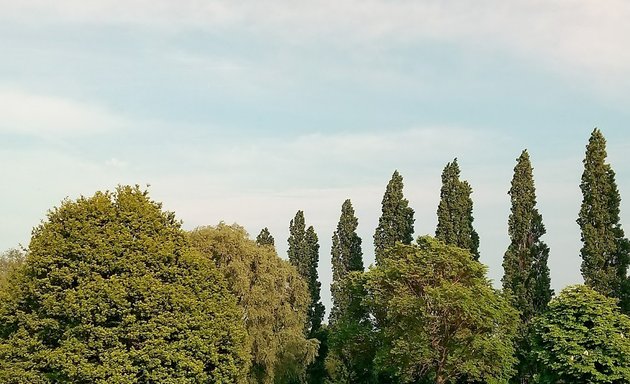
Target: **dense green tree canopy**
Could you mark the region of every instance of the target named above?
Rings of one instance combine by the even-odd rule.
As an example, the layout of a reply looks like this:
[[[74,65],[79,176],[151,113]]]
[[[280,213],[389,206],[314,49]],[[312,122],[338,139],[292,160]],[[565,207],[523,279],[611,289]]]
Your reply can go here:
[[[99,383],[235,383],[240,381],[249,361],[245,340],[246,335],[235,299],[226,289],[224,279],[213,263],[190,249],[186,237],[174,215],[161,210],[161,205],[150,200],[147,194],[136,187],[119,187],[113,192],[98,192],[93,196],[63,203],[48,214],[47,221],[34,229],[24,267],[11,276],[0,303],[0,383]]]
[[[387,185],[382,201],[382,212],[374,235],[375,257],[377,263],[381,263],[385,250],[395,245],[396,241],[405,244],[409,244],[413,241],[414,225],[414,210],[408,206],[408,200],[404,198],[403,191],[403,179],[399,172],[395,170],[391,179]]]
[[[369,296],[366,287],[366,273],[354,271],[348,273],[339,283],[338,289],[344,293],[347,303],[344,309],[335,319],[334,323],[330,325],[329,346],[329,353],[325,363],[329,376],[328,382],[342,384],[363,383],[367,384],[376,382],[376,373],[374,367],[374,359],[378,344],[378,336],[375,332],[373,322],[370,316],[370,309],[365,299]]]
[[[438,222],[436,230],[436,238],[446,243],[470,250],[476,260],[479,260],[479,237],[473,226],[473,204],[471,196],[472,189],[468,182],[460,180],[460,169],[456,158],[452,163],[448,163],[443,170],[442,177],[441,198],[437,209]]]
[[[429,237],[420,237],[416,246],[399,244],[388,250],[386,256],[378,266],[367,272],[367,287],[372,306],[380,313],[377,317],[382,346],[377,362],[382,369],[390,369],[404,383],[415,383],[426,379],[436,383],[453,383],[464,376],[471,380],[482,380],[488,383],[506,383],[512,374],[515,361],[513,343],[518,317],[516,311],[492,287],[486,276],[486,267],[472,259],[470,252]]]
[[[622,307],[626,312],[630,312],[630,292],[623,292],[629,288],[627,273],[630,262],[630,244],[624,236],[624,232],[619,221],[620,207],[621,198],[615,180],[615,174],[610,165],[606,161],[606,141],[600,130],[595,129],[592,133],[587,146],[582,177],[580,186],[583,195],[583,199],[577,222],[580,226],[583,245],[581,252],[582,261],[581,270],[586,284],[603,294],[622,299]]]
[[[533,350],[535,358],[539,361],[542,371],[540,375],[540,383],[557,384],[563,383],[570,384],[624,384],[630,381],[630,318],[620,312],[615,299],[609,298],[588,287],[579,285],[565,288],[559,295],[550,302],[548,311],[534,320]]]
[[[252,353],[252,365],[249,376],[251,383],[265,383],[280,382],[303,376],[306,366],[313,361],[317,350],[317,341],[305,339],[304,330],[310,298],[306,283],[299,275],[296,269],[278,256],[273,248],[259,245],[248,238],[246,231],[241,226],[220,224],[215,227],[202,227],[189,232],[191,244],[204,255],[215,262],[226,277],[230,291],[237,297],[238,305],[243,309],[248,338]]]

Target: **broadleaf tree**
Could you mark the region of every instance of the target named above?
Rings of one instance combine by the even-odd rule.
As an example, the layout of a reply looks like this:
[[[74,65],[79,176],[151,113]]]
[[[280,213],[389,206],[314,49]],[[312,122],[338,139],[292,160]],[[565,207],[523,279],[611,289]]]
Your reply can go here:
[[[148,194],[137,187],[121,186],[113,192],[98,192],[91,197],[81,197],[75,201],[67,200],[49,212],[46,221],[34,229],[25,263],[2,289],[0,305],[0,382],[9,384],[84,383],[106,384],[179,383],[240,383],[248,367],[249,355],[241,312],[226,287],[225,279],[212,262],[191,249],[185,235],[173,213],[162,211],[160,204],[149,199]]]
[[[249,345],[252,355],[248,378],[251,383],[274,383],[291,382],[303,378],[306,373],[305,367],[314,361],[318,346],[317,340],[305,338],[304,330],[310,299],[307,284],[294,267],[277,255],[274,248],[250,240],[246,231],[240,226],[221,223],[216,226],[199,227],[189,233],[191,244],[205,256],[216,263],[228,282],[228,289],[236,296],[238,306],[243,310]]]
[[[438,384],[453,383],[462,378],[490,383],[506,383],[514,372],[513,366],[515,362],[513,341],[518,321],[518,314],[500,294],[494,289],[486,276],[487,268],[472,258],[470,251],[446,244],[439,240],[426,236],[418,238],[418,243],[413,245],[398,244],[387,251],[387,255],[379,265],[367,272],[367,286],[369,301],[376,310],[381,312],[377,319],[377,327],[382,339],[376,361],[380,370],[388,370],[403,383],[433,382]]]
[[[548,311],[535,318],[533,322],[534,330],[532,334],[533,354],[541,370],[536,381],[542,384],[571,383],[608,384],[624,384],[630,381],[630,317],[621,313],[616,303],[616,299],[607,297],[584,285],[566,287],[559,295],[550,302]]]

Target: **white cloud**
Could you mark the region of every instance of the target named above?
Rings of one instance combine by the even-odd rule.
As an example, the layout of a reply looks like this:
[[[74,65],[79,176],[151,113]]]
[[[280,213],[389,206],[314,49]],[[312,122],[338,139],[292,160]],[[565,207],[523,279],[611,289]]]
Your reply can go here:
[[[498,49],[512,54],[526,61],[538,64],[574,78],[588,77],[588,81],[600,87],[618,85],[619,80],[625,82],[630,71],[630,52],[627,48],[627,38],[630,34],[630,3],[620,0],[591,1],[587,0],[545,1],[541,0],[491,1],[441,1],[325,0],[302,2],[283,0],[257,1],[209,1],[187,0],[175,2],[167,0],[132,0],[124,2],[113,0],[80,1],[76,0],[50,1],[38,0],[0,1],[0,19],[34,23],[71,23],[130,24],[173,31],[185,29],[214,29],[229,28],[303,45],[311,41],[324,41],[328,44],[339,44],[350,49],[370,47],[377,49],[396,43],[410,43],[427,40],[456,44],[468,49],[479,49],[489,53]]]
[[[100,106],[58,97],[36,94],[17,89],[0,88],[0,132],[17,133],[37,136],[78,135],[107,132],[121,128],[126,125],[125,120],[117,116]]]

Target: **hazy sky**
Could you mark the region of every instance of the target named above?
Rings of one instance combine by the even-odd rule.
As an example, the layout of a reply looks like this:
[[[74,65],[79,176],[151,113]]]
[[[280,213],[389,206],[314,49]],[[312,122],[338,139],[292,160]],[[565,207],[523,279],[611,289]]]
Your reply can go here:
[[[351,198],[356,209],[367,265],[373,261],[372,239],[385,186],[396,168],[404,176],[406,196],[416,211],[416,235],[434,233],[442,167],[456,156],[473,190],[475,225],[481,240],[481,261],[489,265],[490,277],[498,283],[502,275],[501,260],[508,243],[509,186],[516,157],[527,147],[532,157],[540,210],[547,228],[552,282],[555,289],[580,281],[579,229],[575,221],[581,200],[579,185],[585,146],[593,127],[599,127],[607,138],[609,159],[615,171],[622,198],[630,199],[630,168],[626,156],[630,149],[630,3],[625,1],[479,1],[331,0],[327,1],[75,0],[0,0],[0,250],[28,243],[31,229],[65,197],[72,199],[121,184],[150,184],[150,195],[176,213],[187,229],[222,221],[242,224],[253,236],[268,225],[284,258],[289,221],[300,208],[321,239],[320,272],[324,302],[329,307],[330,241],[344,199]],[[630,223],[630,204],[622,205],[622,223]]]

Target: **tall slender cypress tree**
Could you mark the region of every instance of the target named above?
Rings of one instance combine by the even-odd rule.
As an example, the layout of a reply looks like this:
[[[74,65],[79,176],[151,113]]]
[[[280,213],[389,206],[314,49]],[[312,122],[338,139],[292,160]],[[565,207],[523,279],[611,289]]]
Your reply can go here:
[[[473,203],[471,197],[472,189],[468,182],[460,180],[460,169],[456,158],[452,163],[448,163],[443,171],[442,176],[441,199],[437,210],[438,222],[436,230],[436,237],[448,244],[455,245],[461,248],[470,250],[476,260],[479,260],[479,237],[473,226]]]
[[[387,186],[382,202],[382,214],[379,220],[379,224],[374,234],[375,256],[377,264],[381,261],[384,256],[384,251],[394,245],[398,241],[408,245],[413,241],[414,223],[414,210],[408,206],[408,200],[404,198],[403,191],[403,178],[396,170]]]
[[[342,316],[349,303],[350,298],[349,293],[343,291],[343,281],[347,274],[354,271],[363,271],[364,267],[363,262],[361,245],[362,241],[356,232],[358,222],[351,201],[348,199],[343,203],[340,218],[335,232],[333,233],[331,254],[332,258],[332,268],[333,276],[331,289],[333,305],[329,319],[331,325]]]
[[[306,231],[305,236],[305,242],[306,246],[309,275],[307,279],[311,296],[312,302],[309,316],[311,320],[311,333],[313,334],[321,328],[324,315],[325,309],[322,303],[320,294],[321,290],[321,284],[318,277],[319,250],[318,237],[314,230],[313,226],[309,226]]]
[[[615,180],[615,174],[610,165],[606,161],[606,140],[599,129],[594,129],[587,145],[583,171],[580,187],[583,195],[583,199],[577,222],[581,229],[581,239],[583,243],[581,250],[582,263],[581,270],[585,283],[600,293],[623,300],[621,306],[626,313],[630,312],[630,302],[627,291],[628,283],[627,273],[630,262],[630,244],[624,236],[624,232],[619,222],[620,204],[621,198]]]
[[[512,305],[520,311],[523,323],[527,325],[533,317],[545,311],[553,293],[551,286],[548,264],[549,247],[540,239],[546,232],[541,215],[536,207],[536,196],[532,168],[528,151],[524,150],[517,160],[509,193],[511,200],[511,212],[508,222],[508,231],[511,243],[504,255],[503,261],[504,275],[502,279],[503,289],[512,293]]]
[[[288,239],[288,257],[291,264],[295,266],[300,274],[308,284],[311,300],[308,311],[308,318],[306,326],[307,334],[311,335],[320,329],[325,311],[320,296],[321,284],[318,279],[318,274],[317,270],[319,259],[319,248],[318,239],[313,227],[311,225],[305,230],[305,221],[303,211],[299,210],[290,224],[290,235]]]
[[[256,243],[261,246],[264,245],[275,246],[275,242],[273,237],[270,233],[267,227],[264,227],[259,234],[256,239]]]

